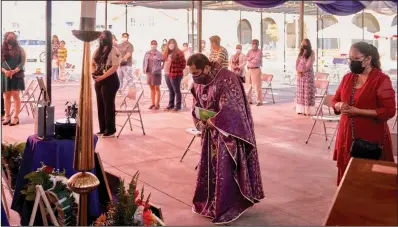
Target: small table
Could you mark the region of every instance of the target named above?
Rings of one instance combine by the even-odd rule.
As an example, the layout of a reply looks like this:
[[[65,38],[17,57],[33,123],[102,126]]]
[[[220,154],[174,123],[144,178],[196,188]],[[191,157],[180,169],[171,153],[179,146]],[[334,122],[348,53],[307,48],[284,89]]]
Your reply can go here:
[[[380,161],[352,158],[343,177],[342,182],[337,190],[330,212],[326,220],[325,225],[330,226],[381,226],[398,225],[397,220],[397,165],[393,162]]]
[[[37,135],[33,135],[28,137],[20,168],[18,175],[11,208],[16,211],[21,215],[21,226],[28,226],[33,205],[33,201],[26,201],[24,195],[19,192],[23,189],[26,182],[24,176],[29,173],[36,170],[41,167],[41,162],[62,172],[65,168],[66,177],[70,178],[76,172],[73,167],[74,155],[74,140],[60,140],[53,138],[46,140],[41,140],[37,138]],[[101,212],[99,201],[98,191],[96,190],[88,194],[88,213],[90,217],[100,216]],[[34,225],[42,225],[41,220],[41,216],[38,214]],[[94,135],[94,148],[98,140],[98,137]],[[90,172],[95,173],[95,169]]]

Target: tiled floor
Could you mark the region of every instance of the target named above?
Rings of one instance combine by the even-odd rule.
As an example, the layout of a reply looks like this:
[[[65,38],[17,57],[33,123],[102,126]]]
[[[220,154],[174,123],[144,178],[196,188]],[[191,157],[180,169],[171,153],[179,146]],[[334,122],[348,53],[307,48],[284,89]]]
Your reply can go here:
[[[327,149],[328,142],[323,135],[313,135],[309,143],[304,144],[312,123],[309,117],[299,116],[295,114],[293,103],[294,91],[290,88],[286,87],[276,90],[276,104],[268,104],[260,107],[252,106],[262,177],[266,198],[241,216],[233,225],[322,225],[336,190],[336,166],[332,159],[332,149]],[[152,193],[151,201],[163,208],[166,225],[211,225],[210,220],[197,216],[191,212],[191,204],[196,178],[196,172],[194,168],[199,160],[199,155],[191,150],[181,163],[180,158],[191,138],[184,130],[193,126],[188,107],[178,114],[151,111],[147,110],[149,101],[147,89],[141,105],[143,112],[143,119],[147,135],[143,136],[141,130],[137,128],[130,132],[127,126],[120,138],[100,139],[97,148],[105,165],[105,170],[120,176],[129,182],[136,170],[140,170],[140,183],[145,185],[146,191]],[[21,125],[14,127],[3,127],[2,140],[10,142],[23,141],[33,133],[33,120],[24,111],[20,116]],[[53,95],[57,118],[62,118],[64,113],[64,105],[66,101],[74,101],[78,99],[79,85],[56,85],[53,89]],[[11,216],[11,224],[19,225],[18,217],[14,212]],[[194,149],[199,150],[199,139],[193,145]],[[320,134],[324,131],[320,124],[316,129]],[[123,122],[123,117],[117,116],[117,122]],[[95,132],[97,130],[97,121],[94,115]],[[117,97],[119,104],[122,97]],[[331,129],[328,133],[334,133]],[[167,99],[166,95],[163,101]]]

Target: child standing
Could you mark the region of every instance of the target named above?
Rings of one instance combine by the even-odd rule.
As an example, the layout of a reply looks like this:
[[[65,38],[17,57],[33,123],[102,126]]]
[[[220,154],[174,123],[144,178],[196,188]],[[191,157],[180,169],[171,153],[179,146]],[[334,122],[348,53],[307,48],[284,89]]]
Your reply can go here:
[[[61,41],[60,44],[60,46],[58,50],[58,59],[59,69],[60,79],[63,80],[65,79],[65,68],[67,56],[67,49],[65,47],[65,41]]]
[[[53,55],[52,64],[52,80],[57,81],[55,80],[59,80],[59,64],[57,55]]]

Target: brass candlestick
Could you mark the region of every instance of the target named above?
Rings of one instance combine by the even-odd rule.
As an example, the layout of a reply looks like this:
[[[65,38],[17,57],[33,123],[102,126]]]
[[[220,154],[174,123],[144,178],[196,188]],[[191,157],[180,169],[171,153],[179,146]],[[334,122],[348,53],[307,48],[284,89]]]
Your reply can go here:
[[[75,174],[68,180],[68,185],[73,192],[80,194],[79,199],[79,205],[78,226],[87,226],[87,194],[97,188],[100,182],[96,176],[88,171],[95,167],[94,158],[93,122],[92,111],[91,59],[90,46],[90,42],[95,40],[100,36],[101,32],[95,31],[95,25],[96,1],[81,1],[81,12],[80,29],[72,31],[73,35],[80,40],[84,42],[82,75],[80,91],[78,114],[76,129],[74,159],[74,169],[81,172]]]

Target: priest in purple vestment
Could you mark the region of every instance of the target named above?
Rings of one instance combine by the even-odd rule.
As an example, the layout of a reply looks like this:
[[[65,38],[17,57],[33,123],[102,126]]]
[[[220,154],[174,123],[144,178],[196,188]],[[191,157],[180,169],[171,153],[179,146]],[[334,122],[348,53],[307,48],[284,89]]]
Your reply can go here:
[[[253,122],[250,108],[245,94],[243,85],[235,74],[216,62],[210,62],[205,55],[199,53],[191,56],[188,60],[187,64],[194,81],[191,91],[193,95],[193,109],[192,113],[195,125],[202,133],[202,149],[199,167],[197,183],[193,200],[193,211],[198,214],[212,219],[214,224],[225,224],[234,221],[250,207],[264,198],[263,186],[262,186],[259,162],[254,132]],[[195,111],[195,106],[218,113],[205,121],[200,120]]]

